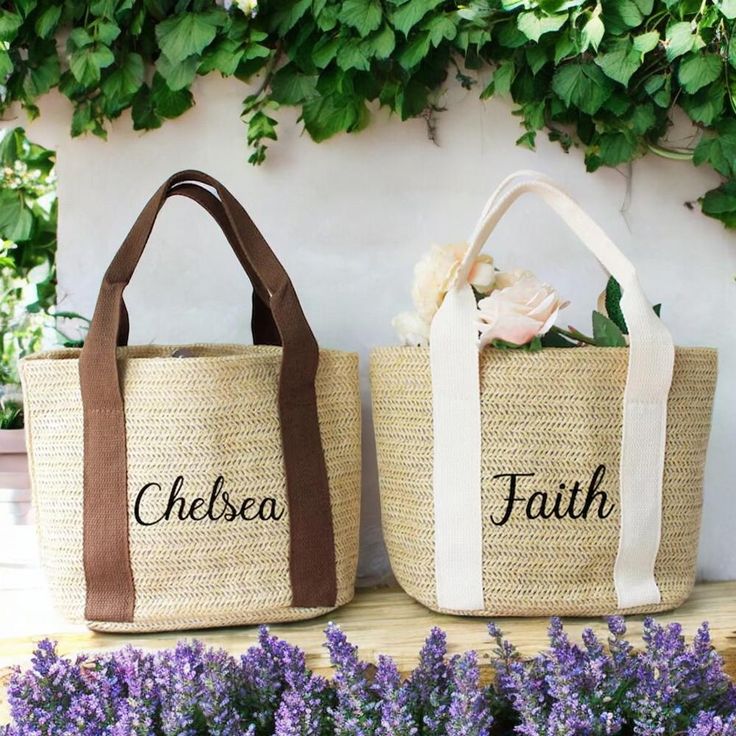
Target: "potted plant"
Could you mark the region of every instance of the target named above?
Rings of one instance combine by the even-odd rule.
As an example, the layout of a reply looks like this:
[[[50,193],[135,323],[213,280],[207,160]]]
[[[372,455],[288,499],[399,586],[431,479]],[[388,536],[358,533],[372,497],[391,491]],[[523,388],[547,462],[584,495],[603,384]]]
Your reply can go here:
[[[30,490],[23,425],[22,401],[17,366],[20,357],[40,349],[49,341],[49,309],[56,303],[56,283],[55,266],[57,210],[53,152],[31,143],[21,127],[0,132],[0,523],[28,523],[30,516]]]
[[[23,524],[30,522],[30,484],[23,424],[22,404],[16,398],[3,396],[0,400],[0,523]]]

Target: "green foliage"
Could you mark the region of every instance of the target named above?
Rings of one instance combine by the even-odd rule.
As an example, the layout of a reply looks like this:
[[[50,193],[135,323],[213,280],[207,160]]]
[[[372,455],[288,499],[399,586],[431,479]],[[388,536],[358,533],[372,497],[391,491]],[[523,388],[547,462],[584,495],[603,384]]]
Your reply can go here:
[[[268,143],[277,139],[277,109],[280,105],[297,106],[307,133],[318,142],[340,133],[362,131],[376,107],[386,107],[402,119],[423,116],[432,131],[442,92],[451,76],[470,89],[491,69],[493,78],[478,88],[481,97],[510,96],[523,129],[518,144],[533,148],[540,129],[567,151],[573,144],[583,148],[587,170],[623,164],[649,152],[713,167],[723,178],[722,185],[702,196],[702,211],[736,228],[736,4],[727,0],[471,0],[461,3],[444,0],[261,0],[254,16],[244,14],[236,2],[228,12],[212,0],[74,0],[14,0],[0,12],[0,109],[17,102],[35,116],[37,98],[55,86],[73,103],[72,133],[105,136],[107,123],[129,108],[134,129],[151,129],[185,112],[195,103],[190,88],[196,76],[215,72],[245,81],[259,79],[242,104],[252,164],[263,163]],[[670,150],[662,143],[677,106],[704,132],[694,151]]]
[[[56,247],[57,206],[56,202],[53,153],[28,141],[21,128],[3,131],[0,142],[0,385],[18,383],[17,360],[24,355],[40,348],[43,335],[45,313],[55,300],[55,271],[53,266]]]
[[[15,429],[21,429],[23,426],[23,408],[21,403],[0,398],[0,430]]]
[[[615,347],[624,347],[628,344],[622,331],[613,320],[597,311],[593,311],[592,315],[593,335],[595,341],[598,346]]]

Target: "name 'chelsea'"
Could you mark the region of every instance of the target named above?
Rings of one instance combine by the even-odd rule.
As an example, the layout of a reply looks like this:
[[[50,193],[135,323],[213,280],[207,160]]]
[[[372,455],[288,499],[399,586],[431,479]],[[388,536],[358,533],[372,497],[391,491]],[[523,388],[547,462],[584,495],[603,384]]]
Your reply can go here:
[[[237,502],[233,499],[229,492],[223,489],[224,480],[222,476],[217,476],[208,498],[198,497],[188,500],[181,494],[185,479],[178,475],[173,484],[164,509],[156,516],[143,518],[142,507],[149,491],[158,497],[162,487],[156,482],[148,483],[140,489],[135,500],[134,515],[138,525],[151,526],[175,517],[182,521],[188,520],[195,521],[233,521],[237,520],[250,521],[256,520],[269,521],[278,521],[284,514],[284,507],[273,497],[265,497],[259,501],[251,496]],[[149,507],[151,502],[146,502],[144,506]]]

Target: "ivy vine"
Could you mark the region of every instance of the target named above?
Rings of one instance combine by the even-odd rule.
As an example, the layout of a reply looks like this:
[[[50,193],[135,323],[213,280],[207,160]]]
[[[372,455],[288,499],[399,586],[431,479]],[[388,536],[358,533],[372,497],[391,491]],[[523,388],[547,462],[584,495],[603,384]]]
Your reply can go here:
[[[403,120],[423,116],[432,132],[443,89],[452,77],[484,98],[496,95],[511,97],[523,130],[517,143],[533,149],[537,133],[543,130],[566,150],[575,145],[584,148],[587,170],[624,164],[648,152],[710,166],[723,177],[722,184],[701,197],[702,211],[736,229],[736,0],[470,0],[465,4],[443,0],[260,0],[235,0],[227,10],[212,0],[10,0],[0,12],[0,112],[19,102],[31,117],[38,114],[37,98],[55,87],[73,102],[72,136],[90,133],[105,137],[107,123],[129,108],[134,129],[153,129],[194,105],[191,85],[196,76],[216,72],[248,82],[257,76],[260,82],[242,103],[252,164],[263,163],[269,142],[278,138],[274,111],[283,105],[299,107],[306,132],[318,143],[338,133],[363,130],[377,106],[387,107]],[[693,144],[679,148],[666,144],[674,110],[681,109],[694,125]],[[492,68],[490,84],[480,83],[479,70]]]

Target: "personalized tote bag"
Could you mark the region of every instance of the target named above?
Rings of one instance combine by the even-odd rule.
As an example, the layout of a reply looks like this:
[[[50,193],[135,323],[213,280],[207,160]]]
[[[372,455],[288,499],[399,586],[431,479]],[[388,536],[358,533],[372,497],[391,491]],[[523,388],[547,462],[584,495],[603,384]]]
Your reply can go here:
[[[360,410],[357,355],[319,349],[287,274],[244,209],[219,182],[200,172],[184,171],[171,177],[150,199],[105,273],[88,336],[82,349],[53,350],[28,357],[22,365],[29,458],[42,558],[55,600],[66,615],[102,631],[145,631],[295,620],[319,615],[349,601],[353,594],[358,548],[360,469]],[[140,258],[162,205],[176,194],[194,200],[216,219],[254,287],[252,326],[255,345],[127,346],[128,318],[122,295]]]
[[[693,587],[701,510],[703,471],[717,368],[714,349],[674,348],[672,339],[642,292],[633,265],[570,197],[541,175],[525,173],[506,179],[491,199],[472,236],[470,247],[431,326],[430,348],[395,347],[376,350],[372,356],[371,376],[384,531],[393,569],[400,584],[412,596],[433,610],[470,615],[598,615],[616,611],[647,612],[674,608],[685,600]],[[555,210],[623,288],[622,308],[631,334],[629,347],[545,348],[536,353],[488,348],[478,351],[474,296],[467,281],[469,270],[499,220],[516,199],[527,192],[536,194]],[[538,509],[545,499],[546,517],[526,513],[528,502]],[[595,513],[606,498],[606,514]]]

